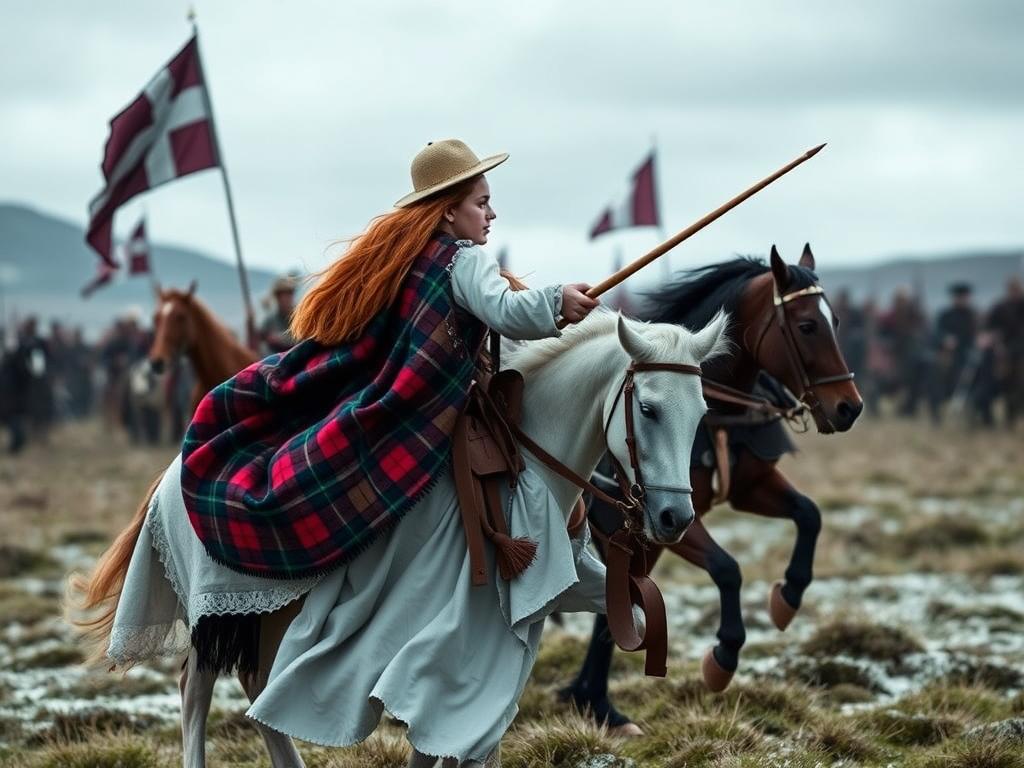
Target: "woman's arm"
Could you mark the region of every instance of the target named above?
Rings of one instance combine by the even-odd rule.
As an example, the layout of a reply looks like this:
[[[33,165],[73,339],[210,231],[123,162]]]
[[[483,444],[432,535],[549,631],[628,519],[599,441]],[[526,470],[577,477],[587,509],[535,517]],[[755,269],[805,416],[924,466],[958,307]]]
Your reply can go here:
[[[507,280],[501,276],[497,262],[477,246],[465,246],[460,249],[453,262],[451,269],[453,295],[454,301],[500,334],[510,339],[536,339],[561,335],[556,323],[561,311],[562,286],[554,285],[540,289],[512,290]]]

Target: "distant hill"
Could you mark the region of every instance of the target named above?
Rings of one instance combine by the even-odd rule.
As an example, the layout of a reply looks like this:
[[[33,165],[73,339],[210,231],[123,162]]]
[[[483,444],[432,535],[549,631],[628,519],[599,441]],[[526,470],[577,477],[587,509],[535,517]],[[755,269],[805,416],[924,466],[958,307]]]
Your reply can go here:
[[[85,243],[82,226],[18,204],[0,204],[0,277],[5,312],[34,313],[45,321],[55,318],[74,325],[81,325],[93,336],[109,325],[112,318],[133,305],[148,316],[153,307],[153,296],[149,280],[144,277],[124,279],[100,289],[88,299],[81,298],[79,291],[95,273],[97,256]],[[152,258],[160,281],[166,286],[186,287],[192,279],[198,280],[198,295],[213,308],[222,319],[237,330],[241,330],[244,318],[237,272],[233,265],[193,250],[152,243]],[[249,277],[257,314],[259,298],[266,293],[275,275],[265,270],[249,268]]]
[[[150,282],[143,278],[126,279],[101,289],[87,300],[80,298],[79,290],[94,274],[97,256],[85,245],[83,228],[73,223],[17,204],[0,204],[0,274],[5,312],[35,313],[45,320],[56,318],[71,324],[84,326],[92,336],[110,324],[111,318],[135,305],[148,315],[153,305]],[[974,286],[978,306],[985,307],[1001,294],[1008,275],[1021,271],[1024,249],[1002,252],[969,252],[932,257],[896,258],[861,267],[831,268],[823,263],[819,274],[832,297],[845,286],[859,302],[871,295],[884,306],[898,286],[921,291],[930,311],[945,304],[948,283],[964,279]],[[163,285],[184,287],[193,279],[198,279],[200,296],[233,328],[241,330],[243,316],[238,279],[234,265],[193,250],[153,244],[153,261]],[[266,293],[274,275],[263,269],[249,269],[250,280],[255,302]]]
[[[819,274],[829,294],[834,297],[840,288],[848,288],[856,302],[872,296],[880,305],[885,306],[897,288],[904,288],[923,296],[927,310],[934,311],[948,303],[947,289],[951,283],[961,281],[968,282],[973,286],[975,303],[979,308],[988,307],[997,298],[1003,294],[1007,278],[1014,274],[1020,275],[1024,265],[1024,248],[1000,252],[970,252],[920,258],[897,258],[866,266],[847,268],[832,268],[822,265]]]

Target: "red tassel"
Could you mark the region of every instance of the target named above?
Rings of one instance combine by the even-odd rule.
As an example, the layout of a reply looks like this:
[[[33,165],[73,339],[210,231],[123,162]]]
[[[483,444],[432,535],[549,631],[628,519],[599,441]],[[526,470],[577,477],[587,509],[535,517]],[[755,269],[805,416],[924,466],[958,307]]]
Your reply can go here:
[[[503,534],[495,533],[492,537],[496,550],[496,559],[501,577],[506,580],[510,580],[518,576],[530,566],[536,558],[538,543],[530,538],[512,538]]]

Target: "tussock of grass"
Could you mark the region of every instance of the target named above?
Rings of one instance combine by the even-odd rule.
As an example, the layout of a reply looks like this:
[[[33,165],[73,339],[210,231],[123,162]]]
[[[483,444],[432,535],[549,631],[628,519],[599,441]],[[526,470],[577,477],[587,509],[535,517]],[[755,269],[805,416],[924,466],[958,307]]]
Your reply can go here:
[[[98,736],[130,731],[136,732],[148,730],[160,724],[159,719],[151,716],[136,714],[129,714],[114,710],[92,710],[92,711],[52,714],[52,724],[42,731],[33,734],[29,742],[35,744],[82,742],[90,742]]]
[[[829,703],[837,705],[866,703],[875,700],[875,695],[869,688],[850,683],[840,683],[831,687],[825,692],[824,699]]]
[[[990,533],[980,521],[961,515],[945,515],[939,517],[919,522],[900,535],[903,553],[909,555],[915,554],[919,552],[942,551],[956,548],[981,546],[990,543]]]
[[[8,543],[0,545],[0,578],[9,578],[58,572],[61,566],[55,560],[45,553],[23,547],[18,545]]]
[[[170,693],[175,690],[172,681],[127,674],[104,673],[88,675],[65,688],[60,688],[59,696],[65,698],[89,699],[107,696],[115,696],[126,698],[155,694]]]
[[[877,624],[865,620],[839,619],[821,626],[801,647],[803,652],[816,657],[831,657],[843,655],[880,661],[900,661],[905,655],[922,651],[923,647],[919,641],[900,628]]]
[[[604,727],[596,725],[589,719],[575,713],[539,720],[513,728],[506,736],[502,743],[502,768],[574,768],[581,761],[595,755],[605,754],[620,755],[622,746],[621,740],[612,738]]]
[[[875,734],[888,743],[900,746],[928,746],[936,744],[961,732],[963,728],[958,718],[946,715],[918,714],[908,714],[895,709],[887,709],[860,713],[853,720],[862,731]]]
[[[63,645],[57,645],[48,648],[44,648],[34,653],[18,659],[11,664],[12,671],[21,671],[42,668],[52,668],[76,665],[82,663],[85,657],[82,651],[78,647]]]
[[[896,709],[909,714],[946,715],[972,723],[988,722],[1009,718],[1013,713],[1012,703],[987,688],[945,684],[941,681],[929,685],[917,692],[901,699],[893,705]]]
[[[938,746],[925,755],[912,758],[907,768],[1024,768],[1024,751],[1019,743],[1010,740],[988,739],[983,740],[971,739],[962,739]]]
[[[60,615],[59,603],[55,596],[31,594],[19,589],[6,585],[0,584],[0,614],[7,622],[25,625],[31,625],[43,620]]]
[[[986,578],[997,576],[1015,576],[1024,574],[1024,557],[1019,548],[998,548],[976,554],[965,566],[964,570],[971,575]]]
[[[865,761],[878,759],[882,754],[880,749],[868,739],[866,734],[853,723],[848,720],[834,717],[826,717],[816,722],[811,726],[808,741],[823,752],[834,758],[850,760],[860,763]]]
[[[827,658],[823,659],[802,657],[792,661],[788,666],[786,673],[788,678],[808,685],[829,689],[840,688],[847,690],[858,688],[876,693],[880,692],[876,683],[867,670],[849,661]]]
[[[8,765],[27,768],[160,768],[180,762],[180,756],[169,750],[161,750],[144,739],[126,734],[96,736],[91,742],[57,742],[49,743],[37,752],[15,759]]]

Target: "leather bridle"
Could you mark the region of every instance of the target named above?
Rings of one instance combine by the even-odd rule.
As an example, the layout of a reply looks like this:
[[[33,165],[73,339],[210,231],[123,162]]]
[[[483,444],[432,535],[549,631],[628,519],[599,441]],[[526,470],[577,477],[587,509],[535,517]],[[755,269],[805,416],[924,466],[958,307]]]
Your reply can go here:
[[[633,483],[611,450],[607,451],[615,466],[615,474],[623,499],[613,497],[554,458],[514,424],[509,424],[518,441],[544,465],[560,476],[620,511],[622,523],[612,531],[602,531],[592,523],[591,528],[604,544],[606,567],[606,606],[610,633],[618,646],[627,651],[646,650],[645,671],[647,675],[664,677],[667,672],[667,626],[664,601],[656,585],[648,576],[643,529],[644,502],[648,488],[688,494],[693,490],[644,484],[636,437],[634,412],[635,374],[641,372],[664,371],[701,377],[700,366],[669,363],[645,363],[632,361],[618,390],[603,428],[606,447],[609,441],[608,431],[619,402],[623,402],[627,448],[632,471]],[[643,635],[636,630],[632,609],[635,604],[644,612],[646,625]]]
[[[807,366],[791,329],[786,311],[786,305],[791,301],[808,296],[819,295],[827,302],[823,289],[818,283],[780,296],[777,286],[773,282],[773,306],[759,326],[752,326],[756,331],[756,343],[752,346],[744,339],[746,347],[752,350],[755,361],[761,361],[760,352],[769,330],[773,327],[777,329],[791,369],[800,383],[802,391],[797,394],[797,399],[812,411],[817,413],[828,421],[823,411],[821,401],[815,390],[817,387],[840,382],[854,380],[854,374],[848,370],[844,373],[830,376],[813,378],[809,375]]]

